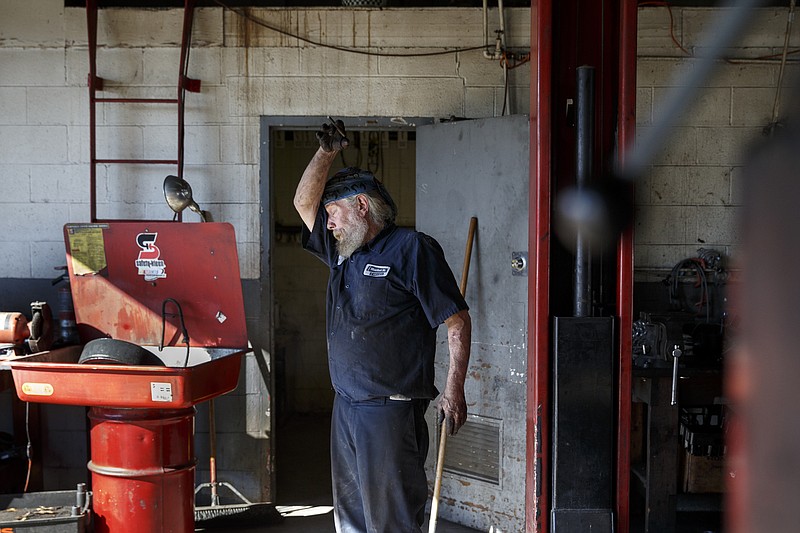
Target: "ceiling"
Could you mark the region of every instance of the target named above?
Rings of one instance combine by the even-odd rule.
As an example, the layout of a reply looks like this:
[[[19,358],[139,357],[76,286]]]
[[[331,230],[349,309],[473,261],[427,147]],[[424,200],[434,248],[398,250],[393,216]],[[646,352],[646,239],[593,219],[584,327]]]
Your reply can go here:
[[[358,0],[345,1],[341,0],[222,0],[218,3],[213,0],[197,0],[197,7],[217,6],[223,4],[232,7],[339,7],[344,5],[353,6],[358,3]],[[382,0],[363,0],[363,6],[400,8],[437,7],[482,7],[482,0]],[[98,6],[103,7],[135,7],[142,8],[165,7],[183,7],[185,3],[181,0],[98,0]],[[504,7],[529,7],[531,4],[530,0],[504,0]],[[85,0],[65,0],[65,7],[85,7]],[[493,0],[488,4],[493,7],[497,6],[497,1]],[[382,2],[383,6],[376,6]]]
[[[219,3],[214,0],[197,0],[197,7],[218,6],[222,4],[232,7],[285,7],[290,8],[313,7],[331,7],[354,6],[360,0],[219,0]],[[362,0],[362,6],[375,6],[382,3],[380,7],[401,8],[440,7],[482,7],[484,0]],[[143,8],[166,7],[172,8],[185,6],[183,0],[98,0],[98,6],[103,7],[120,7]],[[652,8],[657,4],[668,4],[674,7],[719,7],[736,2],[736,0],[671,0],[667,2],[648,2]],[[504,7],[531,7],[531,0],[504,0]],[[765,6],[789,6],[789,0],[761,0],[761,4]],[[65,7],[85,7],[85,0],[64,0]],[[489,7],[497,7],[497,0],[489,0]],[[646,0],[640,1],[645,4]]]

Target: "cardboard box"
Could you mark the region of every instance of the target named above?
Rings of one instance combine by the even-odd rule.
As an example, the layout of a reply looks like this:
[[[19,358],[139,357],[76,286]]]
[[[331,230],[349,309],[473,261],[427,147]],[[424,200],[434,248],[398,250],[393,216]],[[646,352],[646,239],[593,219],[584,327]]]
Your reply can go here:
[[[725,466],[726,462],[724,457],[716,457],[693,455],[684,449],[684,464],[682,480],[683,493],[719,493],[724,492],[725,486]]]

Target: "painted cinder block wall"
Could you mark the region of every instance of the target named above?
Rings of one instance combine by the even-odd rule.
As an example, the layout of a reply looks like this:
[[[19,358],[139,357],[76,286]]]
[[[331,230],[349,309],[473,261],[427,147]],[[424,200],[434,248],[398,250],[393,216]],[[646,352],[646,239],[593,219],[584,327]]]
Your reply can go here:
[[[755,10],[746,29],[726,52],[726,59],[717,61],[712,75],[700,86],[686,111],[678,118],[666,144],[655,159],[651,172],[641,178],[636,188],[635,263],[640,279],[647,279],[647,271],[664,271],[684,258],[696,257],[698,247],[713,248],[723,253],[734,267],[740,238],[737,228],[737,217],[745,200],[741,194],[742,168],[750,146],[761,138],[764,128],[771,122],[780,69],[780,55],[784,44],[788,7]],[[725,11],[694,8],[672,9],[672,25],[667,7],[639,8],[637,87],[637,132],[640,137],[659,116],[659,107],[694,61],[686,54],[700,54],[709,31],[713,31]],[[797,78],[797,63],[790,60],[786,67],[782,96],[779,102],[779,118],[783,118],[793,96],[786,86]],[[800,45],[800,29],[795,25],[790,36],[790,51]]]
[[[221,220],[235,224],[243,279],[259,278],[259,117],[289,115],[483,117],[498,114],[502,105],[503,72],[498,62],[484,59],[480,51],[419,58],[371,57],[311,46],[251,23],[222,8],[196,8],[188,75],[203,82],[200,94],[187,93],[185,171],[197,196]],[[0,277],[47,278],[63,259],[61,229],[65,220],[88,220],[88,60],[85,10],[65,7],[59,0],[40,0],[35,11],[24,0],[3,1],[0,28],[0,175],[10,191],[0,199],[6,207],[2,215],[9,231],[0,237],[0,249],[23,259],[1,264]],[[409,53],[482,44],[482,11],[473,9],[308,9],[302,10],[252,9],[251,16],[332,45],[357,48],[377,47],[386,52]],[[102,9],[98,25],[98,75],[106,80],[102,96],[174,97],[183,14],[181,9]],[[176,113],[151,106],[101,104],[98,108],[98,157],[166,158],[177,153]],[[99,169],[98,209],[100,217],[172,218],[160,191],[165,168],[116,165]],[[528,9],[511,9],[506,12],[509,46],[528,49],[530,19]],[[511,111],[528,113],[529,68],[519,68],[510,72]],[[27,224],[35,213],[38,224]]]
[[[503,104],[502,70],[478,51],[424,58],[396,58],[360,56],[315,47],[243,21],[240,17],[216,8],[202,8],[196,14],[188,76],[202,80],[202,93],[187,95],[186,171],[198,199],[220,220],[232,222],[236,228],[243,281],[258,281],[260,258],[259,117],[290,115],[481,117],[498,115]],[[0,235],[0,281],[51,280],[54,266],[64,264],[62,230],[63,223],[88,221],[88,65],[85,12],[56,0],[37,0],[35,10],[26,0],[5,0],[0,7],[0,219],[4,230]],[[735,221],[743,200],[738,193],[743,146],[761,134],[761,128],[770,120],[778,73],[778,61],[759,59],[779,52],[784,40],[786,8],[762,9],[729,55],[745,61],[720,63],[718,73],[699,91],[700,103],[685,116],[649,174],[637,183],[636,264],[639,270],[668,268],[703,245],[735,255],[738,238]],[[321,41],[348,47],[378,47],[385,51],[427,51],[482,43],[482,23],[480,9],[318,9],[284,10],[252,9],[253,16]],[[108,10],[100,11],[98,72],[106,81],[106,95],[174,96],[182,18],[181,10]],[[267,499],[265,477],[252,474],[263,470],[268,416],[263,399],[266,394],[256,360],[250,357],[243,371],[240,389],[227,401],[247,405],[245,418],[221,427],[222,457],[246,457],[246,463],[221,474],[254,499]],[[637,120],[640,130],[650,126],[661,102],[681,70],[691,61],[672,41],[667,8],[640,8]],[[106,106],[100,111],[99,153],[107,156],[164,157],[175,154],[176,120],[171,112]],[[166,170],[134,167],[100,168],[98,198],[101,217],[171,218],[159,188]],[[85,466],[70,461],[77,453],[55,453],[62,442],[85,442],[80,412],[74,424],[58,424],[59,435],[46,444],[45,488],[67,488],[85,475]],[[686,50],[693,53],[718,11],[711,9],[674,8],[672,33]],[[507,11],[508,44],[519,49],[529,48],[529,9],[512,9]],[[529,113],[529,67],[511,70],[511,112]],[[248,307],[250,326],[258,327],[257,305]],[[64,412],[45,410],[53,419],[66,420]],[[198,432],[204,431],[204,417],[198,413]],[[1,406],[9,404],[9,391],[4,391]],[[799,43],[796,28],[790,42]]]

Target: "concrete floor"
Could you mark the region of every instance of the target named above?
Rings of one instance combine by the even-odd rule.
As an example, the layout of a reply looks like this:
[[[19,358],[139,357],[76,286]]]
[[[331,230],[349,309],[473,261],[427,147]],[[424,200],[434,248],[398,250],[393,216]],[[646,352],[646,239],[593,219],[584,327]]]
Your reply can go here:
[[[277,502],[276,508],[284,518],[281,524],[249,524],[245,527],[230,527],[213,531],[235,531],[245,533],[334,533],[330,476],[329,439],[330,421],[328,416],[301,415],[288,418],[280,425],[276,436],[277,444],[276,468],[277,482],[276,492]],[[719,533],[723,531],[720,513],[698,512],[682,512],[677,515],[676,533]],[[631,533],[640,533],[644,531],[643,502],[638,500],[640,496],[634,489],[634,497],[632,502]],[[473,533],[477,530],[439,519],[437,526],[437,533]],[[423,527],[423,533],[428,531],[427,521]]]
[[[299,532],[310,533],[334,533],[331,490],[329,444],[330,421],[328,416],[299,415],[288,418],[280,424],[276,437],[277,445],[276,465],[277,471],[276,509],[285,517],[281,524],[256,525],[236,528],[235,531],[254,533],[260,532],[279,533]],[[474,533],[476,530],[439,519],[437,523],[437,533]],[[422,530],[428,532],[427,520]]]

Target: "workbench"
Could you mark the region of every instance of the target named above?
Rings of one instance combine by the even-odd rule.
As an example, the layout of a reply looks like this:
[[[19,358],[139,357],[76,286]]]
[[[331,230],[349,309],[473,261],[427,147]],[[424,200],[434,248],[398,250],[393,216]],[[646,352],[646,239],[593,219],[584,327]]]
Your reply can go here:
[[[679,431],[679,419],[680,405],[693,405],[710,404],[722,394],[722,371],[717,367],[679,368],[678,405],[672,405],[672,367],[633,368],[632,401],[644,404],[645,411],[642,462],[632,462],[631,468],[633,480],[638,480],[644,489],[644,533],[675,533],[679,497],[685,497],[678,490],[678,481],[680,469],[679,456],[682,446]],[[699,499],[709,499],[699,494]]]

